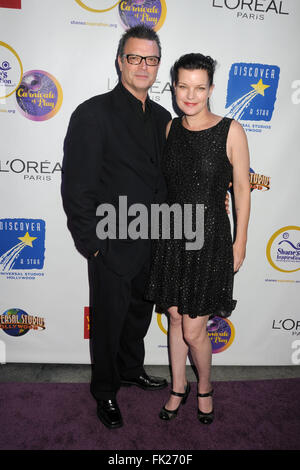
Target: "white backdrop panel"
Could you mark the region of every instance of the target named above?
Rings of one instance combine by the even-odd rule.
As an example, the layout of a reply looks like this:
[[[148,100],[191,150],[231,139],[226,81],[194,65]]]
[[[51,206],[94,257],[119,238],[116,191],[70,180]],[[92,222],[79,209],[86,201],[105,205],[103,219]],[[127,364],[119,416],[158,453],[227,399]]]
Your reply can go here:
[[[89,340],[84,338],[84,309],[89,303],[86,261],[78,254],[68,231],[60,197],[60,171],[63,143],[71,113],[85,99],[112,89],[117,81],[115,62],[118,41],[124,30],[117,7],[101,14],[87,10],[74,0],[21,0],[21,8],[3,8],[0,1],[0,84],[4,82],[4,72],[12,81],[17,80],[17,64],[8,70],[5,62],[17,62],[10,48],[19,56],[25,74],[31,71],[41,71],[52,76],[61,86],[61,108],[49,119],[31,120],[22,115],[15,93],[7,97],[0,86],[1,169],[1,194],[0,257],[7,253],[28,231],[29,237],[37,237],[23,249],[25,265],[15,265],[10,271],[1,264],[0,338],[2,350],[4,344],[7,362],[89,363]],[[238,0],[202,0],[154,2],[142,0],[130,3],[136,6],[161,4],[166,7],[166,17],[158,32],[161,40],[163,57],[156,82],[149,95],[175,115],[172,105],[170,87],[170,67],[180,55],[190,52],[199,52],[210,55],[218,61],[215,77],[215,89],[211,102],[212,112],[224,116],[231,110],[225,103],[231,92],[242,98],[245,83],[257,84],[260,79],[270,86],[252,100],[245,112],[252,108],[254,114],[238,118],[247,131],[251,158],[251,171],[270,178],[270,190],[254,189],[251,194],[252,208],[246,260],[235,281],[234,296],[239,302],[228,322],[210,326],[209,332],[214,343],[213,364],[275,365],[296,364],[293,347],[300,334],[299,302],[300,264],[300,231],[292,228],[300,226],[298,181],[300,172],[299,146],[300,72],[298,57],[300,4],[294,0],[249,2]],[[155,313],[146,340],[146,364],[168,364],[166,320]],[[10,309],[19,309],[31,316],[44,319],[45,328],[30,329],[24,334],[9,331],[9,320],[15,312]],[[268,243],[274,233],[287,226],[272,243],[273,252],[282,247],[295,252],[293,261],[281,261],[272,265],[266,254]],[[4,225],[3,220],[41,220],[45,222],[45,232],[10,229]],[[107,0],[85,0],[85,4],[92,8],[110,7],[114,2]],[[270,114],[272,105],[274,109],[271,120],[255,120],[254,116],[266,108]],[[279,80],[266,77],[268,65],[280,68]],[[242,74],[229,78],[231,66],[240,63],[244,64]],[[250,64],[257,64],[258,75],[250,77]],[[34,244],[46,236],[39,252]],[[43,259],[43,267],[28,265]],[[273,102],[267,101],[272,94]]]

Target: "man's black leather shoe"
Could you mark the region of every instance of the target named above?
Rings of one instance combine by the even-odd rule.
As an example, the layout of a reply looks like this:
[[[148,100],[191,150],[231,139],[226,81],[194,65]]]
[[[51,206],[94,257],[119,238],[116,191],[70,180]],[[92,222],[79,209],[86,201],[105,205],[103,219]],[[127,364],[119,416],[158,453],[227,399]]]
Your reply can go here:
[[[125,386],[129,386],[134,385],[139,387],[145,390],[159,390],[165,388],[168,384],[165,378],[157,377],[150,376],[145,373],[144,373],[139,376],[135,378],[129,379],[123,379],[121,380],[121,384]]]
[[[97,415],[101,422],[107,427],[111,429],[121,427],[123,424],[121,413],[116,400],[111,399],[107,400],[97,400]]]

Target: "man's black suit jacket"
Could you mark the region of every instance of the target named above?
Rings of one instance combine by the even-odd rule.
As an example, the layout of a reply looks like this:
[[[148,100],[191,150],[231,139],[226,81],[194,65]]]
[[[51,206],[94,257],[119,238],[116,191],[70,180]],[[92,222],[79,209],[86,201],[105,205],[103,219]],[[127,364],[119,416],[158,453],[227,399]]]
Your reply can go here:
[[[165,139],[165,128],[172,116],[163,107],[150,100],[156,138],[157,159],[151,158],[141,133],[137,132],[138,126],[137,115],[128,104],[128,100],[122,84],[118,84],[112,91],[92,98],[79,105],[71,117],[64,144],[64,153],[62,177],[62,195],[64,208],[67,215],[68,225],[77,249],[85,256],[90,259],[97,250],[103,261],[110,269],[121,275],[136,271],[148,255],[150,240],[124,240],[98,239],[96,232],[96,226],[99,221],[96,210],[100,203],[108,203],[118,207],[119,196],[127,196],[127,204],[141,203],[150,209],[150,204],[164,202],[166,195],[166,188],[164,179],[160,169],[160,161]]]

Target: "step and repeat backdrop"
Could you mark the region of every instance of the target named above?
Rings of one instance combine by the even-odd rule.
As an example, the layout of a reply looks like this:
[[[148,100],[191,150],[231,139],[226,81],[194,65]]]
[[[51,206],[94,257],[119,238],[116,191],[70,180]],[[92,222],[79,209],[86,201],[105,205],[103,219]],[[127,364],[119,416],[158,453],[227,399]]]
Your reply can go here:
[[[214,113],[235,118],[243,125],[248,137],[251,159],[249,172],[252,208],[246,261],[235,277],[234,298],[238,300],[236,309],[228,320],[217,318],[209,322],[208,331],[213,347],[213,365],[295,365],[300,363],[300,204],[299,189],[300,167],[299,142],[300,85],[299,42],[300,1],[296,0],[62,0],[0,0],[0,170],[1,186],[0,243],[0,362],[89,363],[89,298],[86,260],[77,252],[67,227],[60,194],[63,143],[71,113],[84,100],[112,89],[118,81],[115,60],[119,38],[128,27],[143,23],[158,31],[162,45],[162,60],[156,81],[150,90],[150,97],[176,115],[172,105],[170,69],[175,60],[184,53],[200,52],[217,60],[214,91],[210,106]],[[168,364],[167,318],[155,311],[146,342],[146,364]]]

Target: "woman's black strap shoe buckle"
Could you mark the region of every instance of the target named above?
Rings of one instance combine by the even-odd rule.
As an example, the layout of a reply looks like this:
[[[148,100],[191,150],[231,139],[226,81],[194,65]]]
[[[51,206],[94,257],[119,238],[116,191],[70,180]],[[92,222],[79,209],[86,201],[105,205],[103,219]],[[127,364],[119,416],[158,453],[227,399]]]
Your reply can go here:
[[[207,413],[203,412],[198,408],[198,414],[197,414],[199,421],[203,424],[210,424],[213,422],[214,418],[214,409],[211,411]],[[210,392],[204,393],[197,393],[197,397],[199,397],[203,398],[212,396],[214,391],[213,388]]]
[[[172,390],[170,393],[175,396],[182,397],[181,403],[179,405],[176,410],[169,410],[164,407],[160,410],[159,417],[163,420],[164,420],[168,421],[175,418],[181,405],[183,405],[186,403],[188,396],[190,392],[190,385],[188,381],[187,384],[185,388],[185,392],[183,393],[176,392]]]

